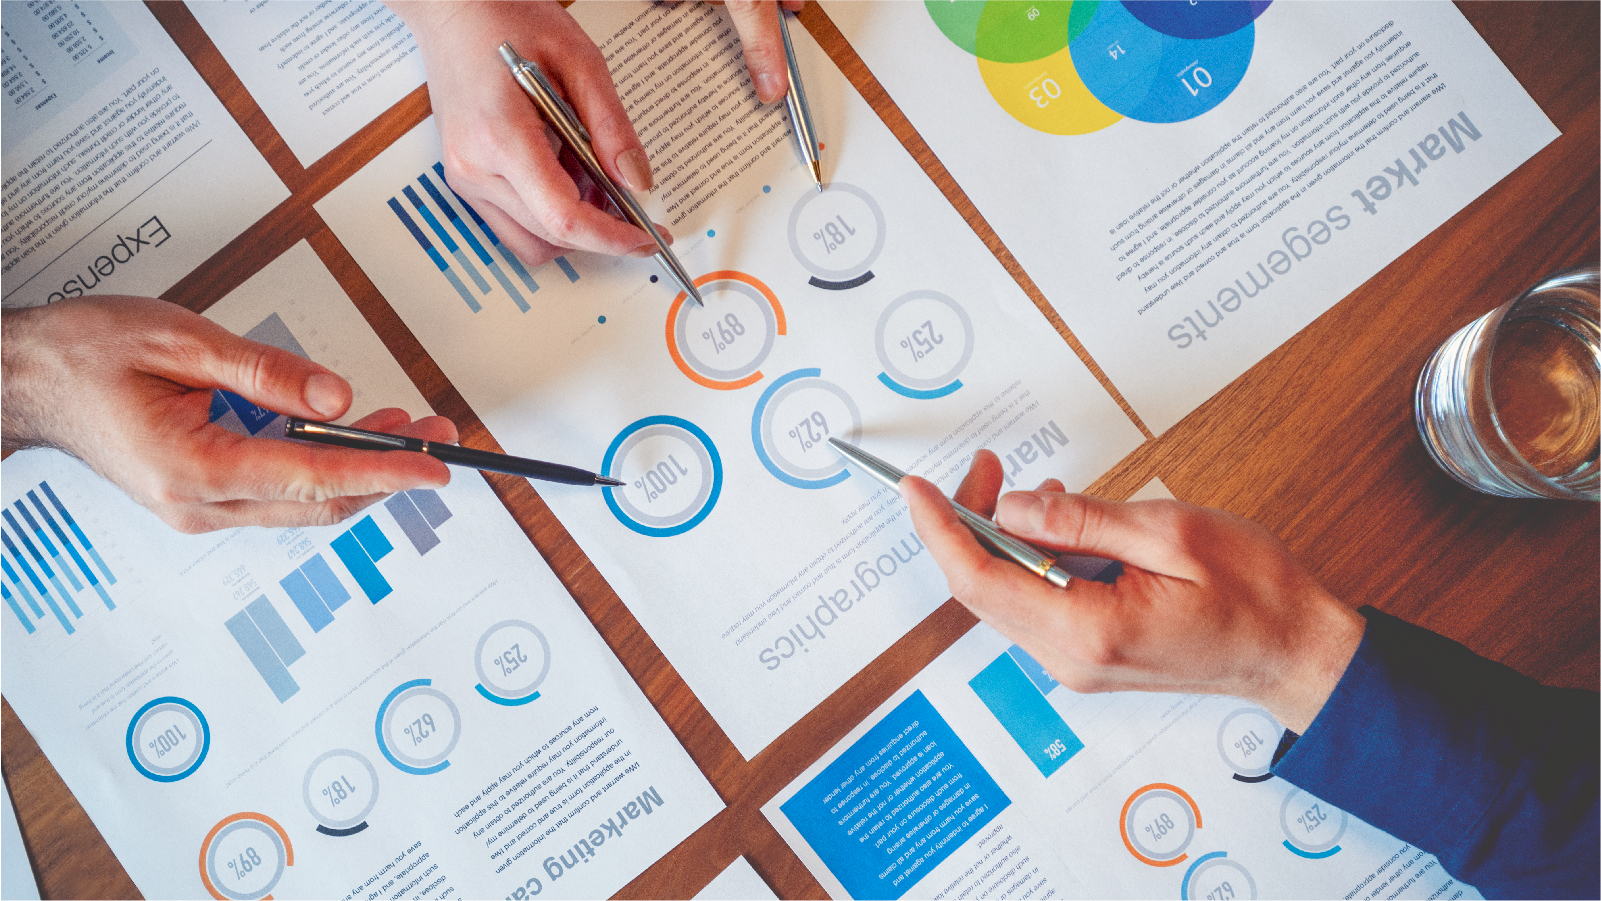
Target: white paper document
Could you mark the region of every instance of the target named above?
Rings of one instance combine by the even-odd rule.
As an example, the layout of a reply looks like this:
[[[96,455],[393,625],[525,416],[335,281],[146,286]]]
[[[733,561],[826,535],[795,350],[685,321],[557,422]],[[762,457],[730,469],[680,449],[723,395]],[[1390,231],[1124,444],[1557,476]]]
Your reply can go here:
[[[3,464],[4,684],[8,700],[145,896],[195,898],[605,897],[616,891],[722,809],[714,791],[480,476],[458,471],[448,488],[396,494],[337,526],[301,529],[241,529],[195,536],[176,534],[113,487],[61,453],[39,450],[15,454]],[[426,404],[307,245],[301,244],[215,306],[216,321],[339,370],[357,386],[358,414],[393,405],[424,416]],[[213,406],[214,421],[264,434],[271,416],[230,395]]]
[[[735,859],[733,863],[693,897],[697,901],[755,901],[778,898],[772,890],[755,871],[744,856]]]
[[[794,153],[782,105],[758,105],[721,6],[579,3],[571,9],[609,57],[622,96],[658,171],[647,209],[678,236],[675,249],[708,298],[704,309],[679,295],[653,261],[572,254],[526,272],[442,181],[437,131],[426,121],[317,204],[318,211],[508,452],[592,467],[627,484],[604,491],[541,485],[540,493],[746,758],[759,751],[949,597],[943,578],[923,548],[898,497],[847,467],[826,441],[837,436],[953,488],[974,450],[989,446],[1001,455],[1011,483],[1032,487],[1050,475],[1082,488],[1137,446],[1142,436],[802,28],[792,29],[822,141],[829,191],[819,194]]]
[[[270,0],[263,2],[192,0],[186,4],[303,166],[310,166],[423,83],[425,72],[414,38],[399,17],[378,0],[325,0],[313,3],[302,0]]]
[[[1478,892],[1445,874],[1435,859],[1271,775],[1268,768],[1283,729],[1262,707],[1230,698],[1138,693],[1079,695],[1059,685],[1025,652],[982,623],[943,653],[762,810],[833,898],[1208,898],[1479,898]]]
[[[1392,261],[1556,137],[1557,131],[1458,11],[1448,3],[1241,2],[1171,3],[860,3],[825,0],[825,9],[919,133],[1151,431],[1164,431]]]
[[[0,4],[4,34],[3,171],[3,290],[0,301],[6,307],[33,306],[90,293],[157,295],[169,288],[289,196],[287,189],[150,12],[139,3],[49,2]]]

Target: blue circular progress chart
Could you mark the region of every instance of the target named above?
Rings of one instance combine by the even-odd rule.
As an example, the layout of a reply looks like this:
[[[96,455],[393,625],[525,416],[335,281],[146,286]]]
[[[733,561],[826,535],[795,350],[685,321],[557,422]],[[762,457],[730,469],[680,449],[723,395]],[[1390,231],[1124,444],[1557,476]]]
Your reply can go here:
[[[131,719],[126,735],[126,749],[131,763],[141,775],[158,782],[176,782],[194,773],[204,761],[209,751],[210,741],[209,725],[197,706],[183,698],[169,696],[152,700],[140,708]]]
[[[853,399],[840,387],[822,378],[820,369],[811,368],[793,371],[775,380],[757,402],[752,418],[752,440],[757,456],[768,471],[782,482],[798,488],[819,489],[837,484],[849,476],[845,460],[827,441],[832,436],[853,444],[860,440],[861,415]]]
[[[1128,118],[1151,123],[1174,123],[1194,118],[1214,108],[1232,93],[1244,76],[1254,52],[1254,23],[1248,18],[1234,30],[1202,38],[1175,36],[1161,31],[1135,15],[1129,6],[1118,2],[1100,2],[1091,21],[1072,43],[1073,64],[1088,90],[1106,106]],[[1208,12],[1213,6],[1251,10],[1249,3],[1198,3],[1193,18],[1202,24],[1231,23],[1239,16],[1217,19],[1224,11]],[[1173,14],[1174,19],[1193,17],[1191,13]],[[1165,7],[1189,4],[1151,4]]]
[[[1196,859],[1186,872],[1181,888],[1181,899],[1240,899],[1244,901],[1257,898],[1257,887],[1251,874],[1244,866],[1228,857],[1226,852],[1218,851],[1205,854]]]
[[[379,706],[375,727],[379,747],[385,758],[399,770],[415,775],[428,775],[442,771],[449,766],[448,757],[458,742],[461,732],[461,718],[455,703],[440,690],[432,687],[430,679],[416,679],[398,685]]]
[[[1280,823],[1286,837],[1284,847],[1300,857],[1315,859],[1330,857],[1340,851],[1339,841],[1348,826],[1348,814],[1301,790],[1297,789],[1288,795],[1281,806]]]
[[[884,370],[878,380],[891,390],[913,399],[933,399],[953,393],[963,385],[958,378],[971,359],[974,347],[974,329],[971,319],[959,303],[941,292],[921,290],[905,294],[890,303],[881,314],[875,329],[875,347],[878,359]]]
[[[550,646],[544,634],[532,624],[521,620],[506,620],[489,627],[477,642],[473,662],[480,682],[475,688],[485,699],[502,706],[520,706],[540,698],[538,688],[549,673],[551,661]]]
[[[691,530],[709,516],[719,497],[723,480],[723,463],[708,433],[692,423],[677,417],[663,415],[644,418],[625,427],[608,447],[601,468],[602,474],[624,481],[624,486],[602,488],[608,506],[620,522],[633,531],[652,537],[671,537]]]

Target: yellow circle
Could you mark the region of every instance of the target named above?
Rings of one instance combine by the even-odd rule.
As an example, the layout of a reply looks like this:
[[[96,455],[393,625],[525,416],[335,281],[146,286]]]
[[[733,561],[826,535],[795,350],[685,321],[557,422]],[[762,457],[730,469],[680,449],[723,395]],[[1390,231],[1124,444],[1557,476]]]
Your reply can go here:
[[[979,58],[978,65],[985,85],[999,105],[1018,121],[1038,131],[1059,135],[1087,134],[1104,128],[1124,118],[1093,96],[1077,74],[1068,47],[1039,60],[1023,63],[999,63]]]

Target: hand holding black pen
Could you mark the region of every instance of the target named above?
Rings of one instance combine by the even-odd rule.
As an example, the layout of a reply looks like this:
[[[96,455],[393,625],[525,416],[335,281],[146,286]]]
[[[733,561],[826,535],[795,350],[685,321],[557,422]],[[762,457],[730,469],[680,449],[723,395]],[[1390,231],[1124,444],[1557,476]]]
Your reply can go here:
[[[404,450],[423,453],[448,464],[566,484],[586,486],[620,486],[625,483],[580,468],[408,437],[298,419],[289,418],[286,427],[286,437],[323,444],[365,450]]]

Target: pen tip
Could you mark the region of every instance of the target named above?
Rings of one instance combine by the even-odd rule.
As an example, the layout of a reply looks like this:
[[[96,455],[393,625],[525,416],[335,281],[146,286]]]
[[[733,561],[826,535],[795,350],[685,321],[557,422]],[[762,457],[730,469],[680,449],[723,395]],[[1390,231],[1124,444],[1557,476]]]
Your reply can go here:
[[[695,287],[691,286],[688,292],[689,296],[695,301],[697,305],[704,307],[704,301],[700,293]]]
[[[594,481],[596,485],[614,487],[620,487],[625,485],[626,483],[620,480],[604,476],[596,475]]]

